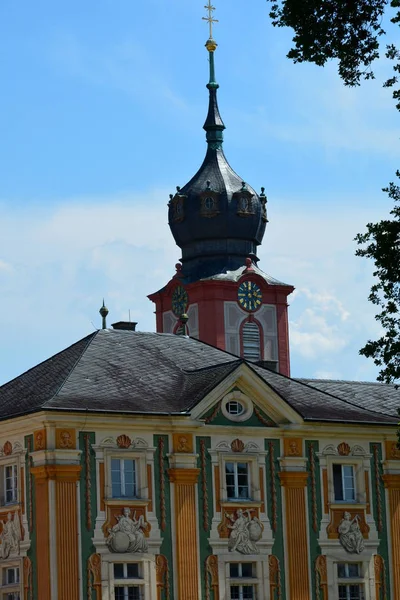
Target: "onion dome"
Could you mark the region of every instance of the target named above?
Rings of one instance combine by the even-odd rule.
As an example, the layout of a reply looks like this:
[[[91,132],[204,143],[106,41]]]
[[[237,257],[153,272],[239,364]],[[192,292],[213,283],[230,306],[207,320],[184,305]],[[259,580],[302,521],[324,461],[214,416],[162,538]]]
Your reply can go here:
[[[225,127],[218,108],[217,93],[219,86],[215,80],[214,53],[217,47],[216,43],[211,37],[205,45],[209,53],[210,71],[210,79],[207,85],[209,92],[209,108],[204,128],[206,132],[207,150],[203,164],[191,180],[182,188],[178,187],[175,195],[170,195],[169,210],[169,224],[176,243],[182,249],[182,272],[185,282],[189,283],[207,277],[235,270],[244,264],[248,256],[257,264],[257,246],[261,244],[264,234],[267,221],[266,204],[267,200],[262,187],[260,195],[238,175],[230,166],[223,152],[223,132]]]

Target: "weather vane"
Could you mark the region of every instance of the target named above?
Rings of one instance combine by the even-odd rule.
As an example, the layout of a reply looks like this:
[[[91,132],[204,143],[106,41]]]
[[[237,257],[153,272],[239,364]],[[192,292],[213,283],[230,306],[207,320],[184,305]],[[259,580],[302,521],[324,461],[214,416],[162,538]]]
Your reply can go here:
[[[211,4],[211,0],[209,0],[207,5],[204,6],[205,9],[208,10],[208,16],[206,17],[201,18],[209,23],[210,33],[210,39],[213,39],[213,34],[212,36],[213,30],[213,24],[219,22],[218,20],[213,18],[213,12],[216,8]]]

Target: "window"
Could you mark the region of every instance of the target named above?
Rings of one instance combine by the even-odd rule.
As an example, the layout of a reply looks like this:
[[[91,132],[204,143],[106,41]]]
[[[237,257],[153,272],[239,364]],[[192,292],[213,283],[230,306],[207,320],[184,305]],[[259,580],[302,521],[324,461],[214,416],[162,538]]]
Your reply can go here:
[[[333,464],[333,472],[334,494],[335,501],[339,501],[350,502],[355,501],[355,490],[354,467],[351,465]]]
[[[230,596],[231,600],[256,600],[256,586],[251,580],[255,578],[255,564],[251,563],[230,563]]]
[[[229,401],[226,405],[226,409],[229,414],[237,416],[242,414],[244,412],[244,408],[242,404],[240,402],[236,401]]]
[[[354,563],[338,563],[337,567],[338,583],[338,594],[339,600],[364,600],[364,587],[362,583],[360,583],[361,573],[360,564]]]
[[[3,569],[3,586],[19,583],[19,568],[17,567],[7,567]]]
[[[115,600],[143,600],[142,590],[140,586],[115,586]]]
[[[227,495],[228,499],[250,499],[249,488],[249,463],[239,462],[226,462],[225,465],[226,483]]]
[[[139,563],[114,563],[114,575],[115,585],[114,589],[115,593],[115,600],[144,600],[143,586],[142,581],[139,583],[137,580],[141,579],[141,571]]]
[[[112,493],[112,497],[121,498],[127,497],[132,498],[136,497],[137,493],[136,462],[135,460],[129,459],[121,459],[111,458],[111,473]]]
[[[214,210],[215,206],[215,202],[214,198],[210,197],[206,197],[204,201],[204,206],[207,211],[210,211]]]
[[[0,494],[0,501],[1,505],[13,504],[18,501],[18,469],[17,464],[11,464],[0,467],[0,483],[1,487]]]
[[[260,333],[258,325],[254,322],[246,322],[243,326],[242,332],[243,354],[243,358],[252,361],[256,361],[261,359],[260,337]]]
[[[140,577],[139,572],[139,563],[114,563],[114,579],[138,578]]]

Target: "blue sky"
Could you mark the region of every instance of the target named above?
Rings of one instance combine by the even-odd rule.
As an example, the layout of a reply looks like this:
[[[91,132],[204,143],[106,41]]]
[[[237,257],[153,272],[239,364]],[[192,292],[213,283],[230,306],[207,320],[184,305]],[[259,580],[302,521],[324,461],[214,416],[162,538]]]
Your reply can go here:
[[[206,146],[202,126],[206,115],[208,64],[204,44],[208,35],[202,0],[148,0],[141,2],[108,0],[15,2],[3,0],[0,7],[0,132],[0,299],[0,384],[91,332],[100,325],[99,309],[103,295],[110,310],[110,322],[128,318],[128,309],[141,330],[155,330],[153,309],[146,296],[166,283],[174,272],[174,265],[180,255],[167,228],[167,195],[190,179],[203,159]],[[244,4],[238,0],[217,0],[215,36],[219,44],[216,61],[220,109],[226,125],[225,152],[233,168],[255,188],[266,187],[270,223],[260,253],[262,270],[297,287],[290,306],[292,374],[296,376],[373,380],[377,375],[372,363],[357,354],[366,339],[379,334],[372,307],[367,301],[373,265],[354,257],[354,236],[370,221],[386,217],[391,206],[380,189],[393,179],[399,153],[399,119],[388,90],[380,88],[386,73],[384,62],[377,64],[377,80],[363,84],[361,89],[345,89],[338,79],[334,63],[323,69],[308,65],[293,65],[284,57],[290,46],[290,32],[271,28],[268,16],[269,5],[263,0]]]

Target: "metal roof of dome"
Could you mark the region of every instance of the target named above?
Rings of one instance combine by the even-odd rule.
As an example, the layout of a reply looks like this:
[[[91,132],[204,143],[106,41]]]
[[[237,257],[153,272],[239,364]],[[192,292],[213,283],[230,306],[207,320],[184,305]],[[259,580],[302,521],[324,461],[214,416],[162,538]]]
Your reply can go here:
[[[251,257],[254,262],[258,261],[256,253],[257,247],[262,241],[267,221],[266,208],[267,200],[262,187],[260,195],[240,177],[230,166],[223,152],[223,132],[225,127],[219,111],[217,99],[217,90],[219,86],[215,81],[214,54],[217,44],[213,39],[209,39],[206,44],[210,60],[210,80],[207,86],[209,93],[209,108],[204,126],[208,146],[205,158],[199,170],[185,186],[177,189],[176,195],[170,195],[169,210],[169,224],[176,243],[182,250],[183,274],[186,282],[190,282],[238,268],[244,264],[246,257]]]

